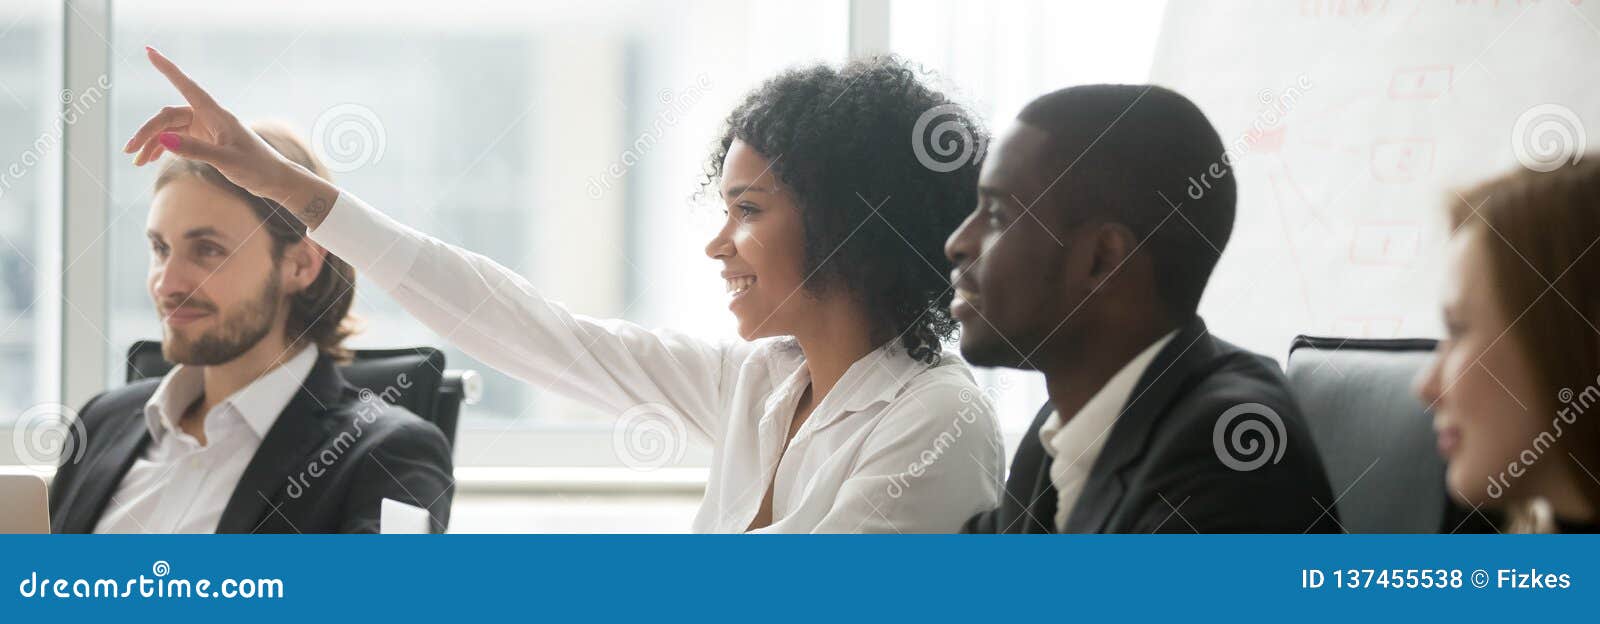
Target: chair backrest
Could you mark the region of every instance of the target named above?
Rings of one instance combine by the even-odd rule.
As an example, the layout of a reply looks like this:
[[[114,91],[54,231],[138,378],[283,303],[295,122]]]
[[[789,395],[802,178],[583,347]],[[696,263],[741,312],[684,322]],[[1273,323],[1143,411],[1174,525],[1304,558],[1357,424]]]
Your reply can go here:
[[[445,353],[430,346],[389,349],[353,350],[353,361],[340,366],[340,372],[351,385],[368,391],[390,403],[405,408],[439,427],[453,446],[462,402],[475,403],[479,391],[476,373],[469,370],[445,370]],[[163,358],[159,341],[136,341],[128,351],[126,381],[132,382],[140,379],[165,375],[174,365]]]
[[[1464,517],[1460,509],[1449,502],[1444,479],[1444,463],[1437,453],[1431,417],[1410,390],[1412,381],[1429,360],[1437,341],[1429,339],[1364,339],[1297,336],[1291,347],[1287,368],[1288,381],[1308,419],[1313,439],[1328,472],[1342,526],[1352,533],[1419,533],[1450,532]]]

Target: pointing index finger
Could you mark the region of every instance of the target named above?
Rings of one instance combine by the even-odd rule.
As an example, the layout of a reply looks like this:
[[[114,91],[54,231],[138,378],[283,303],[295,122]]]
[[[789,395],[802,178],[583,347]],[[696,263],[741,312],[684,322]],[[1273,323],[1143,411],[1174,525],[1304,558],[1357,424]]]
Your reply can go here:
[[[147,54],[153,66],[165,76],[177,89],[190,105],[196,108],[208,108],[215,109],[219,107],[214,99],[203,89],[179,69],[174,63],[152,47],[146,46]]]

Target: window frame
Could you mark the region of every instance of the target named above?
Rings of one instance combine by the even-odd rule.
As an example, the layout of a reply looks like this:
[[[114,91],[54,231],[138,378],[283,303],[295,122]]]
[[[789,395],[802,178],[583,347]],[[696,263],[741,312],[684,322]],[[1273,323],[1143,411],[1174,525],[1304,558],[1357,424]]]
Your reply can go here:
[[[55,278],[41,281],[50,301],[62,303],[52,315],[60,330],[40,339],[59,381],[39,392],[40,402],[57,403],[72,411],[102,391],[113,367],[123,367],[108,352],[104,330],[110,323],[107,246],[103,240],[112,207],[108,181],[116,155],[110,133],[112,106],[93,106],[64,129],[61,155],[62,178],[59,251],[66,267]],[[463,426],[457,434],[456,457],[469,462],[457,468],[480,469],[497,488],[504,488],[508,475],[527,474],[526,480],[543,482],[571,480],[637,485],[667,481],[681,488],[682,474],[702,475],[710,457],[709,449],[690,447],[678,468],[664,467],[660,476],[625,468],[615,455],[613,426],[599,423],[592,425],[560,425],[525,427]],[[93,87],[103,76],[111,76],[114,91],[114,49],[107,37],[113,30],[112,0],[62,0],[62,87],[76,94]],[[848,58],[857,58],[889,50],[890,0],[847,0]],[[0,445],[0,471],[15,471],[20,463],[14,444]],[[18,432],[13,422],[0,423],[0,434],[13,441]]]

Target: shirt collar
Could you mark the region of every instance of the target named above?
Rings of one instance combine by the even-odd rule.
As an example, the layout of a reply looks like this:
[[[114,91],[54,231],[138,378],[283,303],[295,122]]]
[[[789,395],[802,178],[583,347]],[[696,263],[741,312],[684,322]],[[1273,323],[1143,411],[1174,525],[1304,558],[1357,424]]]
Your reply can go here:
[[[317,359],[318,350],[308,344],[291,358],[259,377],[217,405],[229,405],[259,437],[264,437],[282,411],[298,392]],[[146,424],[153,438],[158,441],[167,432],[177,430],[183,413],[203,394],[203,367],[179,364],[165,376],[145,406]]]
[[[1070,420],[1063,421],[1059,412],[1053,413],[1040,428],[1038,435],[1045,449],[1055,458],[1059,452],[1083,453],[1089,444],[1103,443],[1107,436],[1101,434],[1113,424],[1128,402],[1136,385],[1156,356],[1178,334],[1176,329],[1158,339],[1130,360],[1101,387],[1079,410]],[[1090,437],[1072,434],[1076,431],[1087,431]],[[1070,445],[1071,440],[1076,440],[1080,444]],[[1070,446],[1082,446],[1086,448],[1067,448]]]
[[[929,366],[913,358],[895,341],[891,341],[858,360],[849,368],[830,394],[838,396],[842,412],[858,412],[878,403],[891,401],[898,395],[905,384]],[[944,357],[953,357],[951,353]]]
[[[179,420],[188,408],[203,392],[203,368],[179,364],[166,374],[151,397],[145,405],[145,418],[147,427],[153,439],[159,442],[167,432],[177,430],[179,425]]]
[[[877,403],[893,401],[905,384],[929,366],[911,357],[896,341],[890,341],[864,356],[852,364],[812,415],[816,427],[821,427],[844,415],[862,411]],[[773,413],[781,401],[804,388],[809,379],[805,372],[804,359],[795,348],[793,357],[782,358],[783,368],[794,367],[781,376],[782,380],[767,400],[766,413]],[[942,355],[949,361],[956,359],[955,354],[946,352]]]

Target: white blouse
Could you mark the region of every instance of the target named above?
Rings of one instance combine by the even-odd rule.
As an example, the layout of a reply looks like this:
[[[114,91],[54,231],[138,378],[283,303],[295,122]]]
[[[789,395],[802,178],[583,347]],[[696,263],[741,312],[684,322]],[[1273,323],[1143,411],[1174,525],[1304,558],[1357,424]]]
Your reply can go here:
[[[698,532],[744,532],[756,515],[769,483],[773,483],[771,532],[954,532],[973,514],[996,507],[1002,490],[1004,448],[992,409],[959,356],[947,351],[937,366],[919,363],[891,342],[854,363],[796,433],[786,452],[782,448],[798,399],[810,381],[803,356],[791,339],[709,341],[666,330],[650,330],[625,321],[597,319],[573,313],[545,298],[521,276],[484,256],[449,245],[397,222],[347,193],[341,193],[327,217],[309,236],[388,292],[413,316],[475,358],[513,377],[566,394],[625,419],[642,414],[671,419],[680,429],[697,433],[714,444],[705,498],[692,526]]]

